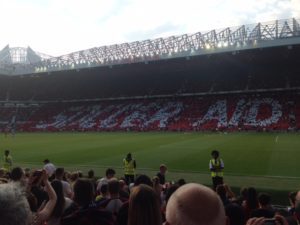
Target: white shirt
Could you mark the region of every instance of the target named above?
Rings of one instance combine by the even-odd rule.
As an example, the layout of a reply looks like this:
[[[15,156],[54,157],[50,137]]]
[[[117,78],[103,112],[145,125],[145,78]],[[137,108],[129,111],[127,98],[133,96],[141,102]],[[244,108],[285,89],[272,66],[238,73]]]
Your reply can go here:
[[[97,190],[100,194],[101,186],[104,184],[108,184],[108,181],[107,177],[104,177],[100,179],[97,186]]]
[[[51,177],[56,170],[56,168],[52,163],[48,163],[44,165],[44,169],[45,169],[49,177]]]

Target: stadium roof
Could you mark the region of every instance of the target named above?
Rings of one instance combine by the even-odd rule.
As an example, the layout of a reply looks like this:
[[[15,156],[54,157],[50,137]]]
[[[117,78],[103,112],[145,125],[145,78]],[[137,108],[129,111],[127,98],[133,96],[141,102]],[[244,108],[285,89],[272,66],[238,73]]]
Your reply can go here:
[[[52,58],[54,58],[50,56],[45,54],[33,51],[30,47],[25,48],[21,47],[17,47],[11,48],[7,44],[0,52],[0,63],[7,64],[34,64],[47,59]]]
[[[20,75],[36,73],[45,73],[55,71],[78,69],[93,67],[106,66],[159,60],[182,57],[186,57],[224,52],[233,52],[248,49],[262,48],[287,45],[288,46],[300,44],[300,20],[292,18],[261,23],[232,27],[204,32],[200,32],[192,34],[186,34],[164,38],[159,38],[152,40],[147,40],[92,48],[57,57],[51,57],[40,53],[34,52],[29,46],[27,49],[21,48],[10,48],[7,45],[0,53],[0,74],[9,75]]]

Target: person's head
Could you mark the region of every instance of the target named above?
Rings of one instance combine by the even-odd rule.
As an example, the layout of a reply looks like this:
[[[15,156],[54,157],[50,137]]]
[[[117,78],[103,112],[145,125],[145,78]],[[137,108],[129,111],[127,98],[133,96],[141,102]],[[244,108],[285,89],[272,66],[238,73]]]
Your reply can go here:
[[[24,170],[23,169],[19,167],[14,167],[16,168],[13,168],[10,174],[10,176],[11,180],[16,182],[17,181],[21,181],[25,176]]]
[[[42,174],[43,174],[42,170],[36,170],[32,171],[29,179],[29,183],[33,186],[39,186],[42,180]]]
[[[191,183],[182,186],[175,191],[171,196],[168,202],[166,209],[166,225],[183,225],[187,224],[192,225],[226,225],[226,220],[225,211],[222,203],[219,197],[214,191],[209,188],[199,184]]]
[[[135,179],[134,186],[137,186],[141,184],[145,184],[150,186],[151,188],[153,185],[152,180],[146,175],[142,175],[144,174],[140,175]]]
[[[30,176],[31,170],[30,168],[25,168],[24,173],[25,171],[25,176],[28,177]]]
[[[175,184],[173,185],[172,185],[169,187],[168,188],[165,193],[166,193],[165,196],[165,201],[167,204],[169,200],[172,195],[180,186],[179,184]]]
[[[83,178],[83,172],[81,171],[77,171],[78,175],[79,178]]]
[[[94,177],[94,170],[89,170],[88,173],[88,178],[93,179]]]
[[[186,183],[185,179],[181,178],[177,181],[177,184],[180,186],[187,184]]]
[[[227,216],[229,220],[228,219],[229,224],[227,225],[241,225],[246,223],[246,219],[245,217],[243,208],[239,205],[235,203],[231,203],[231,204],[226,205],[225,209],[226,215]]]
[[[242,199],[243,197],[244,201],[247,197],[248,193],[248,188],[246,187],[242,187],[240,190],[240,195]]]
[[[100,188],[100,194],[103,196],[107,196],[108,194],[108,184],[104,183],[106,184],[102,184]]]
[[[297,192],[290,192],[288,198],[289,196],[289,200],[292,207],[295,207],[296,198]]]
[[[211,156],[215,159],[217,159],[219,156],[219,151],[215,150],[214,149],[211,153]]]
[[[86,179],[78,179],[75,184],[74,187],[74,201],[81,206],[85,206],[92,202],[94,198],[94,187],[90,180]]]
[[[119,182],[120,190],[125,190],[123,189],[127,188],[126,182],[124,180],[120,179]]]
[[[132,158],[132,154],[130,153],[128,153],[126,157],[127,160],[131,160]]]
[[[64,168],[57,168],[55,171],[55,178],[59,180],[62,180],[64,175]]]
[[[71,172],[69,179],[70,177],[71,182],[75,182],[79,177],[78,173],[77,172],[73,172],[72,174]]]
[[[119,181],[115,178],[113,178],[109,180],[108,183],[108,190],[111,197],[118,197],[119,195],[120,188]]]
[[[216,192],[220,197],[222,199],[226,198],[226,190],[224,185],[222,184],[218,185],[216,188]]]
[[[50,160],[48,159],[46,159],[42,162],[44,162],[44,164],[46,164],[50,163]]]
[[[295,198],[295,214],[299,223],[300,223],[300,191],[298,191]]]
[[[259,205],[261,208],[268,207],[271,203],[271,198],[269,194],[265,193],[259,193],[258,198]]]
[[[159,196],[160,195],[162,190],[162,186],[161,186],[159,178],[156,176],[155,176],[152,178],[153,188],[156,192]]]
[[[114,177],[116,173],[114,169],[110,168],[109,167],[106,171],[106,177],[109,179]]]
[[[10,183],[6,184],[1,184],[0,187],[0,206],[1,224],[18,225],[26,225],[30,224],[31,217],[31,213],[29,205],[25,195],[25,191],[16,183]]]
[[[59,180],[53,180],[51,183],[51,185],[56,193],[57,197],[56,205],[55,206],[52,212],[52,216],[57,218],[61,217],[62,214],[64,209],[65,201],[63,187],[62,182]]]
[[[165,174],[167,170],[167,168],[165,164],[161,164],[159,168],[161,174]]]
[[[160,185],[159,180],[160,182],[159,177],[155,176],[154,176],[152,179],[153,187]]]
[[[10,152],[9,150],[5,150],[5,153],[4,151],[5,156],[7,156],[11,153]]]
[[[247,193],[247,197],[246,199],[247,205],[250,209],[254,209],[257,208],[258,204],[257,193],[256,189],[253,187],[249,187]]]
[[[133,188],[131,193],[130,196],[129,202],[128,223],[130,225],[161,225],[162,223],[161,213],[160,208],[159,198],[158,196],[152,188],[147,185],[142,184],[138,186]]]

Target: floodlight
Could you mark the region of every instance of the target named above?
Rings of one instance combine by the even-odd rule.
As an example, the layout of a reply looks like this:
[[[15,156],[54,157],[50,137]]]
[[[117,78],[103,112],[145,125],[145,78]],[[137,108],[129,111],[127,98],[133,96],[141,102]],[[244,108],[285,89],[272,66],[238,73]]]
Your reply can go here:
[[[206,49],[210,49],[211,47],[209,43],[206,43],[205,46]]]

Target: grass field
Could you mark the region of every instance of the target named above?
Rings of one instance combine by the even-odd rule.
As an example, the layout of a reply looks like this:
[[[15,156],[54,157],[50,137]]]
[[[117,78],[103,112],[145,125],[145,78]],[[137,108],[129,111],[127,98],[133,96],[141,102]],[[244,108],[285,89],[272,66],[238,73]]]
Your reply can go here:
[[[85,172],[91,168],[95,170],[97,176],[103,176],[105,168],[110,167],[116,168],[118,176],[122,176],[122,160],[128,152],[132,152],[137,162],[138,169],[137,173],[145,173],[151,176],[156,173],[160,164],[165,163],[168,167],[169,171],[167,175],[168,180],[174,180],[183,177],[189,182],[193,181],[207,184],[211,184],[208,168],[210,153],[213,149],[218,149],[225,163],[225,181],[234,187],[247,186],[277,190],[300,190],[300,134],[274,133],[231,133],[227,134],[219,133],[176,133],[152,132],[150,133],[31,133],[18,134],[14,137],[0,137],[0,150],[9,149],[11,150],[15,166],[32,167],[36,168],[41,167],[43,159],[48,158],[57,166],[63,166],[71,170],[81,170]]]

